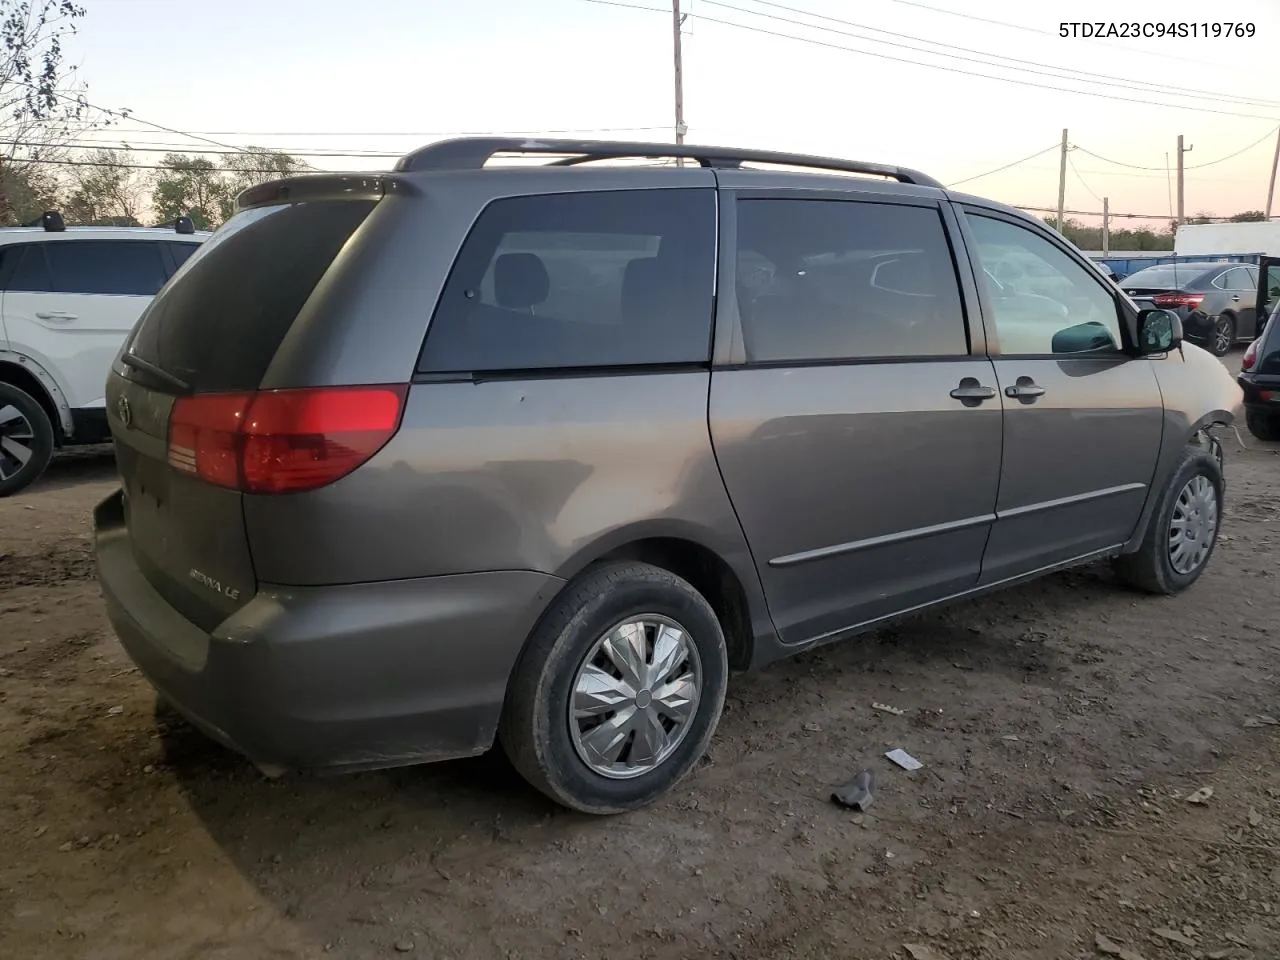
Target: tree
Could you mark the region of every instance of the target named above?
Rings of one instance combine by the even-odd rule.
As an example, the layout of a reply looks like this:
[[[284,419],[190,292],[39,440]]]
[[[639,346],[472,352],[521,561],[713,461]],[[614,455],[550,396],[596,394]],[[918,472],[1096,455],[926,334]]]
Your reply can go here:
[[[67,142],[86,129],[110,123],[112,114],[91,107],[85,98],[85,85],[75,80],[76,68],[64,66],[62,41],[74,34],[86,11],[71,0],[0,0],[0,190],[0,220],[24,220],[41,212],[25,205],[49,188],[53,178],[39,172],[43,162],[59,159]],[[53,206],[45,196],[43,206]]]
[[[211,229],[223,222],[229,187],[215,163],[206,157],[172,153],[165,155],[153,180],[152,206],[156,220],[161,223],[169,222],[180,216],[190,216],[196,229],[205,230]]]
[[[229,219],[234,212],[236,197],[244,190],[258,183],[295,174],[309,168],[303,161],[284,153],[260,147],[249,147],[243,151],[225,156],[220,166],[204,155],[167,154],[158,166],[164,168],[153,177],[152,205],[158,222],[167,222],[183,215],[190,215],[197,229],[212,229]]]
[[[1229,222],[1241,223],[1244,222],[1265,222],[1268,218],[1263,210],[1252,210],[1235,214],[1229,218]]]
[[[89,153],[80,159],[80,165],[70,167],[70,194],[65,205],[64,215],[71,222],[93,225],[131,226],[140,225],[146,199],[129,150],[100,149]]]
[[[242,152],[224,156],[222,164],[227,193],[223,201],[221,213],[224,223],[234,212],[235,201],[241,192],[253,186],[271,180],[291,176],[309,169],[309,165],[303,161],[286,153],[261,147],[249,146]]]

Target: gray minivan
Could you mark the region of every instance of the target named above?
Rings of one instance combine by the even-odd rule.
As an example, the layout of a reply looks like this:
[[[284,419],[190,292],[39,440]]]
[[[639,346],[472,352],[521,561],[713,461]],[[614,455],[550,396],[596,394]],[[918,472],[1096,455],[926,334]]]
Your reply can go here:
[[[114,364],[106,396],[122,487],[96,509],[96,556],[111,620],[128,652],[161,695],[196,725],[266,769],[382,767],[484,753],[497,739],[531,783],[567,807],[600,814],[653,801],[695,766],[719,719],[730,669],[748,669],[911,613],[1092,560],[1111,558],[1125,582],[1166,594],[1192,585],[1211,557],[1222,513],[1221,449],[1210,428],[1232,421],[1241,391],[1216,359],[1182,341],[1175,314],[1137,309],[1071,245],[1030,217],[897,167],[756,151],[629,143],[463,139],[422,147],[384,175],[306,175],[259,186],[152,303]],[[668,166],[597,162],[651,156],[685,160]],[[494,163],[507,154],[544,155],[545,165]]]

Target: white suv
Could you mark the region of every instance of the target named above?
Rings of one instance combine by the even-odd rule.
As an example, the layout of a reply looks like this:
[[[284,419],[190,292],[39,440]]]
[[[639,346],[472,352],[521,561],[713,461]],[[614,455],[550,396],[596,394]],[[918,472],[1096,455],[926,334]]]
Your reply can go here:
[[[0,497],[28,486],[42,474],[57,446],[109,442],[104,403],[105,384],[114,356],[151,299],[209,234],[196,232],[187,217],[163,228],[65,227],[60,214],[50,212],[31,226],[0,229]]]

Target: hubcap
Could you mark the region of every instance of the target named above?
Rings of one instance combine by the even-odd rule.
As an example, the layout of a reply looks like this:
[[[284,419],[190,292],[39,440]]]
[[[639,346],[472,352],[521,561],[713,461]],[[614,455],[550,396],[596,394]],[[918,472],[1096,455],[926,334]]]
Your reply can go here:
[[[1204,562],[1214,542],[1217,533],[1219,508],[1216,488],[1208,478],[1198,474],[1186,483],[1176,501],[1169,529],[1169,555],[1172,566],[1179,573],[1185,575],[1196,571]]]
[[[701,666],[698,653],[686,630],[674,620],[652,613],[627,619],[609,630],[594,643],[574,678],[568,721],[574,747],[580,758],[593,772],[614,779],[628,779],[651,771],[670,757],[686,736],[697,709],[701,691]]]
[[[6,480],[14,476],[23,469],[32,457],[35,440],[34,428],[24,414],[16,407],[10,404],[0,406],[0,480]]]
[[[1231,325],[1229,320],[1222,318],[1215,325],[1214,331],[1215,335],[1215,349],[1220,352],[1225,352],[1231,348]]]

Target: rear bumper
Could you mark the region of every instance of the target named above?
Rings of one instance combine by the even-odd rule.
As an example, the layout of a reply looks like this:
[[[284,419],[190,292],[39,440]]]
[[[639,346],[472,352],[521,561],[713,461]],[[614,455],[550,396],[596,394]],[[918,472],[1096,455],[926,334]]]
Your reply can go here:
[[[302,588],[262,585],[254,598],[211,632],[204,632],[172,608],[148,582],[135,561],[117,492],[95,510],[95,545],[99,578],[112,624],[128,654],[164,699],[210,736],[260,764],[290,767],[375,768],[479,754],[492,746],[511,668],[537,617],[564,583],[556,577],[521,571],[466,574],[390,582]]]
[[[1242,389],[1244,406],[1280,411],[1280,376],[1266,375],[1259,376],[1241,372],[1237,377],[1237,382]]]

